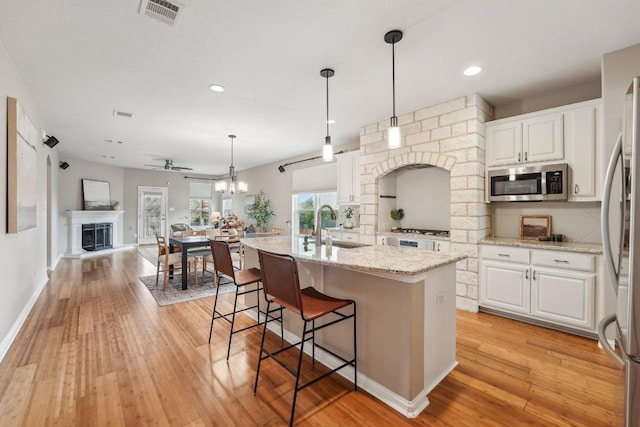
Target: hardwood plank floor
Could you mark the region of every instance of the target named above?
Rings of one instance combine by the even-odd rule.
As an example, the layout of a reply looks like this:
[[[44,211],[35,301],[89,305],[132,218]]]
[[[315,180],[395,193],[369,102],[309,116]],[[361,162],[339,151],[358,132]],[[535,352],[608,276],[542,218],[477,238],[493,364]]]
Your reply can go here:
[[[155,267],[133,250],[82,260],[62,260],[0,366],[0,426],[143,425],[192,426],[274,426],[287,424],[294,382],[288,373],[274,363],[263,364],[257,396],[252,391],[261,332],[257,328],[234,336],[230,361],[225,361],[228,326],[222,322],[216,324],[211,345],[207,343],[213,297],[159,308],[138,277],[155,273]],[[623,373],[617,370],[594,341],[490,315],[458,312],[457,358],[459,365],[429,396],[431,403],[416,419],[407,419],[362,390],[354,392],[347,381],[335,375],[299,393],[295,424],[314,426],[378,425],[479,426],[622,426],[621,404],[613,400],[623,386]],[[232,293],[220,298],[229,309]],[[249,325],[250,319],[240,315],[240,322]],[[271,335],[272,345],[280,341]]]

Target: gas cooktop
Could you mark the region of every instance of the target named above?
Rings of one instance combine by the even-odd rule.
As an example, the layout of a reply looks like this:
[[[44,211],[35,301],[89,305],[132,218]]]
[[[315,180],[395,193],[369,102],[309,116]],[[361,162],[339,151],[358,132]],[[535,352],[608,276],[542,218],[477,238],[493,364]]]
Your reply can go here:
[[[413,234],[429,235],[447,237],[449,236],[449,230],[434,230],[428,229],[406,228],[397,228],[397,229],[390,230],[394,233]]]

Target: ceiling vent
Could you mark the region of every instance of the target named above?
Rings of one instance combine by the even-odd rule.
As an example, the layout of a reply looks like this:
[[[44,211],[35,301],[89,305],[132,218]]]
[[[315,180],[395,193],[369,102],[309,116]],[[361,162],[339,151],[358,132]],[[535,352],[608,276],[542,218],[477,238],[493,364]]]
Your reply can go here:
[[[125,112],[123,111],[113,110],[113,116],[118,117],[129,118],[133,118],[134,114],[132,113]]]
[[[140,13],[164,23],[172,26],[176,25],[182,13],[184,6],[176,2],[164,0],[141,0]]]

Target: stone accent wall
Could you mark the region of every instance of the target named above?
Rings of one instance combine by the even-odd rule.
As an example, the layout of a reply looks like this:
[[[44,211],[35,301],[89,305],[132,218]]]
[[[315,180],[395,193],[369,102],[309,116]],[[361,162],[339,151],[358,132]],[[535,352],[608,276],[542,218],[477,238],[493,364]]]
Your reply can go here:
[[[450,172],[451,186],[451,251],[469,256],[466,260],[457,263],[456,302],[458,308],[476,312],[478,308],[478,241],[490,233],[491,222],[489,206],[484,203],[485,173],[485,156],[484,123],[492,118],[493,108],[476,94],[451,100],[398,117],[402,133],[402,144],[400,148],[391,150],[387,149],[386,130],[389,125],[389,119],[362,127],[360,133],[360,173],[361,185],[360,208],[360,223],[361,235],[376,236],[378,220],[378,179],[396,169],[413,164],[425,164],[440,167]]]

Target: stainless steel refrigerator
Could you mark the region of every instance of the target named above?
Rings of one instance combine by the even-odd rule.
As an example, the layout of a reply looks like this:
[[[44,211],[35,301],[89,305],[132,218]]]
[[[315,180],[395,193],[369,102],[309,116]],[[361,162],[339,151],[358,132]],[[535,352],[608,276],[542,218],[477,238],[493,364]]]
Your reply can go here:
[[[625,372],[625,427],[640,427],[640,85],[640,76],[633,80],[625,98],[623,128],[610,159],[606,175],[602,206],[602,227],[603,249],[609,277],[616,295],[616,312],[602,319],[598,328],[599,341],[605,350]],[[614,326],[616,352],[607,340],[605,333],[609,325]],[[619,205],[619,220],[610,221],[611,207]],[[612,189],[619,186],[620,191],[613,194]]]

